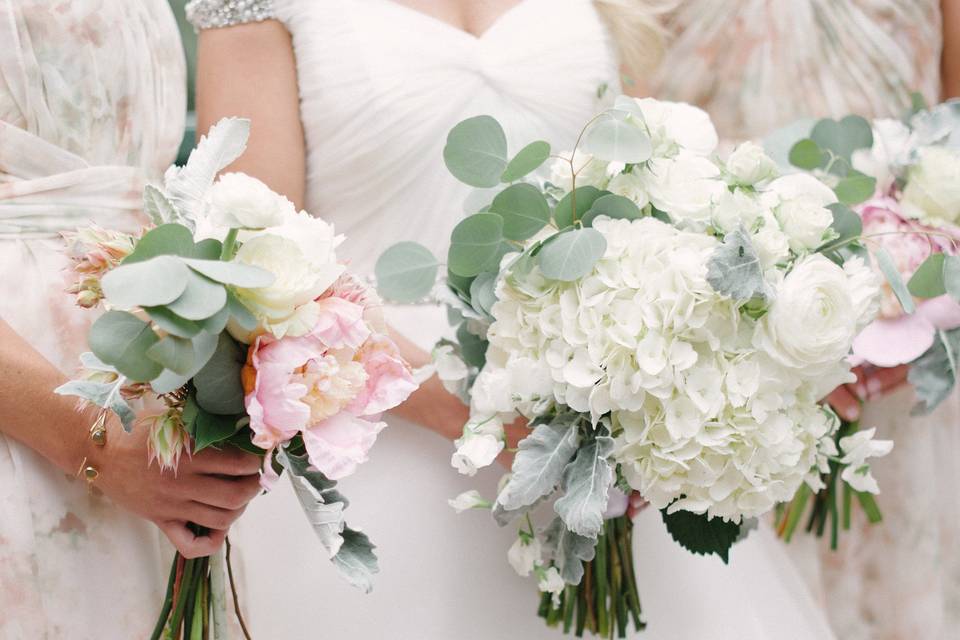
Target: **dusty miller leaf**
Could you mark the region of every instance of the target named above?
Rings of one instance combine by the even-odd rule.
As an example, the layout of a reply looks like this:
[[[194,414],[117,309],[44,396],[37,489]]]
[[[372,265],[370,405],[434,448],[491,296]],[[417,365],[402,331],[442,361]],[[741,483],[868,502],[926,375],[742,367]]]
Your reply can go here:
[[[761,300],[766,301],[770,296],[768,287],[763,277],[763,270],[758,256],[747,233],[741,228],[727,234],[723,242],[714,252],[709,261],[707,280],[714,290],[737,301]]]
[[[948,331],[937,331],[933,346],[911,364],[908,375],[908,380],[914,387],[919,400],[912,410],[912,415],[925,415],[930,413],[953,391],[957,380],[957,357],[960,352],[960,328]]]
[[[83,380],[72,380],[56,388],[55,393],[66,396],[76,396],[103,408],[111,411],[116,414],[121,421],[125,431],[130,432],[135,424],[136,414],[122,396],[120,392],[122,386],[128,381],[121,374],[115,382],[105,383]]]
[[[546,548],[553,552],[553,560],[566,584],[576,585],[580,583],[584,574],[583,563],[594,560],[597,540],[579,535],[567,529],[560,517],[554,519],[546,531]]]
[[[519,443],[519,449],[513,464],[511,478],[497,497],[496,504],[506,511],[516,510],[531,505],[542,497],[553,492],[562,479],[564,469],[573,457],[577,448],[577,426],[575,422],[562,420],[553,423],[537,425],[533,432]]]
[[[554,508],[568,529],[581,536],[595,539],[603,527],[603,516],[607,503],[609,489],[613,479],[613,469],[607,460],[614,448],[614,440],[607,435],[600,435],[590,442],[580,447],[573,461],[566,466],[563,477],[564,495],[556,501]]]

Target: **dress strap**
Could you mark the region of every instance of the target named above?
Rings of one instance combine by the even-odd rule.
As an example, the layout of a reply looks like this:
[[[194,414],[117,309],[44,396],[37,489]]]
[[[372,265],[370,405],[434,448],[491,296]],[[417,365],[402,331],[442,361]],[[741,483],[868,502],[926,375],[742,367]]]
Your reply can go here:
[[[273,0],[191,0],[186,6],[186,17],[197,30],[226,27],[246,23],[257,22],[275,18]]]

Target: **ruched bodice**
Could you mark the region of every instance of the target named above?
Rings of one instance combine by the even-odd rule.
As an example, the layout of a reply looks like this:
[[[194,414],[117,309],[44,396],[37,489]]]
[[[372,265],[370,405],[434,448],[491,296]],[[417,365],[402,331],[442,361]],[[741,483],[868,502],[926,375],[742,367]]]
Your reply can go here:
[[[501,16],[480,38],[391,0],[274,0],[275,12],[291,32],[296,52],[301,99],[301,113],[308,146],[307,209],[331,222],[349,238],[342,251],[360,273],[370,272],[379,253],[395,240],[417,239],[444,256],[450,230],[462,216],[461,204],[470,190],[449,175],[442,162],[442,149],[448,129],[464,118],[485,113],[497,117],[505,127],[513,151],[539,136],[559,148],[571,148],[582,124],[596,111],[598,89],[605,85],[613,95],[619,86],[616,56],[603,23],[589,0],[524,0]]]

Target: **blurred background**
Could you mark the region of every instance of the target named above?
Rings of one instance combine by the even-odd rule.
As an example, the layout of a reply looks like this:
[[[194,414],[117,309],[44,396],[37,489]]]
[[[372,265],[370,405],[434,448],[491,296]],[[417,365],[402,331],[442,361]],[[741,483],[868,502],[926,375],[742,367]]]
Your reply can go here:
[[[177,162],[182,163],[194,145],[195,129],[196,121],[194,107],[194,81],[196,64],[196,34],[192,26],[187,23],[185,16],[184,8],[188,0],[170,0],[170,4],[176,16],[180,29],[186,56],[188,75],[188,112],[186,129]]]

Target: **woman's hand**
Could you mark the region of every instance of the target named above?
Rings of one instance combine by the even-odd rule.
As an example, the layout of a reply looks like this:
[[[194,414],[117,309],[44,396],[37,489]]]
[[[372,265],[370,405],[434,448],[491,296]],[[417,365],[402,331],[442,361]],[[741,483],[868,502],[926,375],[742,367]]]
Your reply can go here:
[[[100,471],[94,485],[119,506],[155,523],[183,556],[190,558],[211,555],[220,547],[230,526],[244,511],[248,502],[259,493],[259,470],[261,461],[257,456],[229,447],[222,450],[206,449],[193,456],[182,455],[177,470],[161,470],[156,463],[148,463],[147,442],[147,429],[139,426],[131,433],[125,433],[116,421],[112,420],[109,424],[106,447],[95,447],[91,444],[86,452],[88,462]],[[188,521],[207,528],[211,531],[207,536],[197,536],[187,526]]]
[[[864,365],[853,369],[858,378],[856,382],[840,386],[827,397],[828,402],[842,419],[851,422],[859,420],[861,411],[861,403],[884,395],[898,388],[907,382],[907,375],[910,368],[906,365],[890,368],[881,368],[870,365]]]

